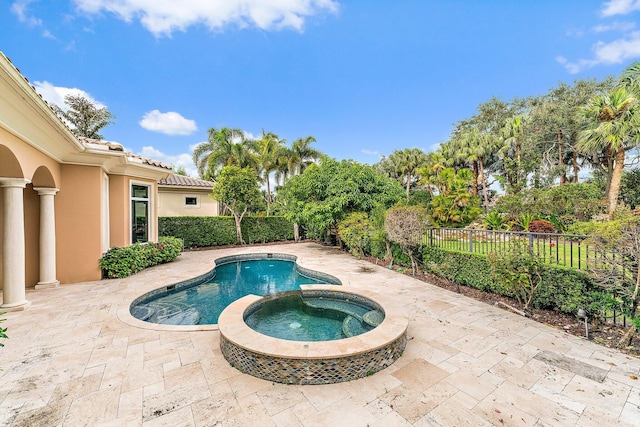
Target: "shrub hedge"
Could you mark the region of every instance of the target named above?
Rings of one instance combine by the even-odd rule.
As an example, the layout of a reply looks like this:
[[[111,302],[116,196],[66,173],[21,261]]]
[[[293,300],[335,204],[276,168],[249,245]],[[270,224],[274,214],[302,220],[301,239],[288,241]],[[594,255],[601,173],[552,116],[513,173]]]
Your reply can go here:
[[[202,247],[236,244],[236,234],[234,218],[230,216],[216,216],[214,217],[158,217],[159,236],[171,236],[184,240],[184,247]],[[241,227],[244,241],[248,243],[263,243],[275,241],[293,240],[293,223],[284,217],[270,216],[268,217],[245,217],[242,222]]]
[[[99,265],[103,272],[104,278],[123,278],[136,273],[148,267],[155,265],[174,261],[180,254],[183,248],[181,240],[173,237],[160,237],[158,243],[149,242],[147,243],[137,243],[130,246],[121,248],[115,247],[108,250],[99,261]]]
[[[587,275],[582,272],[564,267],[549,265],[543,272],[543,283],[534,299],[533,306],[537,308],[553,309],[568,313],[574,314],[579,308],[583,308],[594,315],[598,314],[602,297],[601,290]],[[502,289],[492,272],[485,255],[448,251],[438,248],[424,246],[421,251],[423,269],[429,272],[459,284],[499,294],[503,293]]]

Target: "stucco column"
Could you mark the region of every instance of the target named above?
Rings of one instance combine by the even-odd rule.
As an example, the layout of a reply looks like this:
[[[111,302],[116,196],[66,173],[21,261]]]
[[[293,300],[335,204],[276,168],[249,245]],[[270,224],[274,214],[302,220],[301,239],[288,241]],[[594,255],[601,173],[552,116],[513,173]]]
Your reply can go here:
[[[56,244],[54,196],[59,190],[55,188],[34,188],[40,197],[40,225],[39,248],[40,279],[34,288],[38,289],[58,287],[60,282],[56,278]]]
[[[4,190],[3,232],[2,243],[2,257],[3,267],[2,271],[3,285],[3,303],[0,307],[0,311],[17,311],[26,309],[31,303],[26,300],[25,281],[25,235],[23,195],[25,186],[31,181],[21,178],[0,178],[0,185]]]

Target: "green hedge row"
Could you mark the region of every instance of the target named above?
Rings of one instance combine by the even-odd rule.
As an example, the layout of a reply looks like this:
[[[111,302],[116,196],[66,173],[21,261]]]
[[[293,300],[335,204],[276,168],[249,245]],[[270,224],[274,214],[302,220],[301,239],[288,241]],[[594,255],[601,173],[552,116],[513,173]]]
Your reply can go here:
[[[158,243],[149,242],[147,243],[137,243],[130,246],[121,248],[115,247],[108,250],[99,261],[99,265],[103,272],[104,278],[123,278],[136,273],[148,267],[163,263],[172,262],[179,256],[183,248],[181,240],[171,237],[161,237]]]
[[[203,247],[233,244],[237,242],[234,218],[230,216],[217,216],[213,217],[158,217],[159,236],[172,236],[184,240],[184,247]],[[264,243],[268,242],[290,240],[294,239],[293,230],[293,223],[282,217],[271,216],[267,217],[244,217],[241,227],[245,243]]]
[[[580,307],[592,312],[597,311],[602,297],[601,290],[585,273],[564,267],[549,265],[543,274],[543,283],[534,300],[533,306],[538,308],[555,309],[567,313],[575,313]],[[502,288],[497,282],[492,272],[486,257],[480,254],[461,253],[426,246],[421,249],[422,264],[424,270],[462,285],[499,294],[503,293]]]

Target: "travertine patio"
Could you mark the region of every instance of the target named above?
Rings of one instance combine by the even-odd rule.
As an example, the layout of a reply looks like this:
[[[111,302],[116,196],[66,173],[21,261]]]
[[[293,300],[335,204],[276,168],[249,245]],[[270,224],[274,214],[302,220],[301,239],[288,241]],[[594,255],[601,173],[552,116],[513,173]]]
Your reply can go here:
[[[640,360],[501,310],[356,259],[335,249],[307,243],[183,253],[176,263],[158,266],[126,279],[64,285],[59,288],[26,292],[32,306],[25,312],[4,314],[9,337],[0,353],[0,424],[15,426],[97,425],[192,426],[230,425],[235,426],[469,426],[508,425],[589,426],[640,425],[640,367]],[[408,343],[405,353],[392,367],[361,380],[330,385],[304,386],[276,384],[239,373],[220,354],[217,330],[176,331],[174,326],[163,329],[141,328],[127,318],[128,304],[143,292],[205,273],[216,257],[247,252],[280,252],[298,255],[300,265],[335,275],[348,287],[370,289],[403,305],[409,316]]]

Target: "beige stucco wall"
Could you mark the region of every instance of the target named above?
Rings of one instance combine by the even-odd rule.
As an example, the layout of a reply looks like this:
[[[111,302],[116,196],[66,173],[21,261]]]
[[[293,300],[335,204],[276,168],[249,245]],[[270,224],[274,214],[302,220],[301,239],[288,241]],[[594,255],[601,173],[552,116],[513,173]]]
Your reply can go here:
[[[122,247],[130,245],[130,232],[129,227],[125,227],[121,224],[130,224],[129,213],[129,188],[128,186],[129,178],[124,176],[114,175],[109,177],[109,189],[110,187],[109,204],[110,240],[109,247]]]
[[[61,180],[61,171],[59,163],[19,139],[14,135],[0,127],[0,176],[23,178],[33,181],[23,190],[24,204],[25,238],[25,283],[27,287],[35,286],[39,279],[39,215],[40,203],[38,194],[32,187],[58,187]],[[3,214],[3,191],[0,190],[0,236],[4,235],[2,222]],[[0,256],[0,277],[2,277],[2,257]],[[0,289],[2,289],[2,283],[0,279]],[[0,254],[2,249],[0,244]]]
[[[39,167],[45,167],[51,175],[55,185],[59,185],[60,179],[60,164],[56,161],[22,141],[15,136],[4,129],[0,127],[0,146],[5,146],[19,161],[19,166],[22,171],[22,175],[18,176],[13,173],[16,170],[8,163],[13,161],[10,155],[4,155],[5,153],[0,154],[0,176],[9,176],[26,178],[33,181],[34,176]],[[48,182],[40,182],[36,179],[35,185],[47,186]],[[8,171],[10,174],[3,174],[3,171]]]
[[[101,256],[101,222],[102,172],[101,168],[93,166],[62,165],[62,184],[59,192],[55,197],[56,207],[57,271],[59,280],[64,283],[92,280],[97,280],[101,278],[101,272],[98,266],[98,260]]]
[[[24,211],[25,233],[25,260],[26,266],[25,277],[26,287],[34,287],[39,280],[39,259],[40,255],[39,251],[40,225],[40,201],[38,193],[33,188],[33,184],[28,184],[24,191]]]
[[[210,196],[211,190],[175,189],[158,188],[158,216],[164,217],[169,216],[217,216],[219,211],[218,208],[218,202]],[[198,206],[185,206],[185,197],[197,197],[199,202]]]

